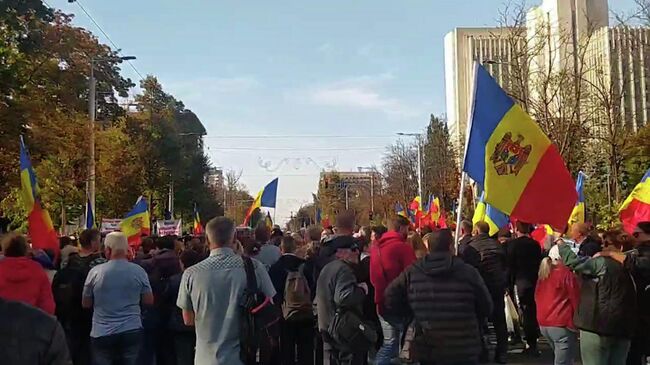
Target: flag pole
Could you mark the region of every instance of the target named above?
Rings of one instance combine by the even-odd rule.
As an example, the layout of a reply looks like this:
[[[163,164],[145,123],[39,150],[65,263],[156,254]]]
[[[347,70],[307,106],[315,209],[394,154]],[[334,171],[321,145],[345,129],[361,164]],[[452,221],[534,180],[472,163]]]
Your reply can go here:
[[[465,188],[465,183],[467,176],[464,170],[464,165],[466,157],[468,144],[469,144],[470,135],[474,105],[475,94],[476,90],[476,76],[479,64],[478,61],[474,61],[473,66],[473,72],[471,76],[471,96],[468,102],[468,111],[466,127],[465,144],[463,154],[463,162],[461,177],[459,197],[455,235],[455,253],[458,254],[458,248],[460,241],[460,230],[462,215],[464,190]]]

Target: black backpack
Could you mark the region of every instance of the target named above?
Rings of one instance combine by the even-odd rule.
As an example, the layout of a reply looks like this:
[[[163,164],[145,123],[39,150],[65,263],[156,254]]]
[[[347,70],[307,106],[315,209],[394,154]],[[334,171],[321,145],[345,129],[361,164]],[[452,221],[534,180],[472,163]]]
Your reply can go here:
[[[85,257],[71,257],[68,266],[58,271],[53,278],[52,287],[52,291],[56,306],[56,316],[62,323],[76,325],[86,311],[81,306],[83,290],[86,279],[91,268],[91,263],[98,258],[92,255]]]
[[[242,317],[240,323],[240,359],[247,365],[252,364],[256,364],[256,353],[262,343],[269,344],[271,348],[277,346],[280,333],[280,321],[282,317],[282,313],[278,306],[273,304],[258,288],[253,262],[249,257],[242,257],[247,280],[247,284],[244,294],[242,308]]]

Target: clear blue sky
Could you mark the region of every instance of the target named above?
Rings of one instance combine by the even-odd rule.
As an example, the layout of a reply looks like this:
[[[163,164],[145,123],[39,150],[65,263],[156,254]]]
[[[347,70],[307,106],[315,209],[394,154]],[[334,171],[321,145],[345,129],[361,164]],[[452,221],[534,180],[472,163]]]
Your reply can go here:
[[[445,113],[443,36],[457,26],[495,26],[502,0],[362,0],[294,1],[120,0],[79,0],[126,55],[138,56],[134,64],[141,73],[155,75],[166,89],[197,114],[207,129],[206,145],[213,165],[243,171],[242,181],[253,194],[274,177],[280,175],[277,220],[283,221],[302,204],[308,203],[316,190],[320,167],[304,161],[309,158],[322,166],[335,160],[338,170],[355,169],[359,166],[379,165],[386,145],[395,140],[395,131],[415,132],[424,128],[431,113],[439,115]],[[75,24],[88,28],[103,41],[108,42],[76,4],[70,4],[65,0],[48,0],[50,5],[76,15]],[[322,135],[381,136],[377,138],[354,139],[308,138],[225,139],[218,137],[234,135]],[[632,0],[614,0],[609,3],[618,10],[631,9]],[[137,82],[138,76],[125,64],[123,73]],[[283,160],[298,157],[301,161]],[[252,148],[277,149],[260,151]]]

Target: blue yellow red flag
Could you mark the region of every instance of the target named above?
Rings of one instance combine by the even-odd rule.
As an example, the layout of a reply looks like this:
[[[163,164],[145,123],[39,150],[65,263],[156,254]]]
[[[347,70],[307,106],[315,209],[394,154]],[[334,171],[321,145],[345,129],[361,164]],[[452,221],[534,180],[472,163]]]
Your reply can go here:
[[[202,226],[200,217],[197,205],[195,203],[194,205],[194,215],[193,230],[193,234],[195,235],[199,235],[203,234],[203,226]]]
[[[639,222],[650,221],[650,170],[649,168],[639,183],[635,187],[632,192],[627,198],[621,206],[619,210],[619,215],[624,228],[627,233],[632,233]]]
[[[265,218],[265,223],[267,227],[269,230],[273,228],[273,221],[270,215],[270,212],[267,212],[267,214]]]
[[[40,194],[40,189],[33,169],[28,151],[21,135],[20,140],[20,172],[22,197],[28,216],[28,232],[32,242],[32,248],[37,249],[49,249],[58,254],[59,248],[58,239],[48,212],[42,205]]]
[[[578,199],[574,207],[568,222],[570,226],[571,225],[577,223],[585,223],[585,210],[584,183],[585,176],[583,172],[579,171],[577,179],[576,184],[576,191],[578,195]]]
[[[275,208],[277,200],[278,178],[275,178],[262,189],[258,192],[245,217],[243,225],[249,225],[253,212],[257,209],[262,207]]]
[[[150,216],[148,208],[148,203],[144,197],[140,196],[137,201],[134,207],[125,217],[120,223],[120,230],[127,236],[129,244],[133,246],[138,246],[141,242],[141,237],[144,235],[149,235],[151,232],[151,227]]]
[[[85,229],[90,229],[95,227],[94,208],[93,210],[92,204],[89,197],[87,197],[86,211],[85,216]]]
[[[463,169],[485,192],[484,200],[495,208],[517,220],[548,224],[559,229],[565,228],[577,198],[574,182],[556,147],[526,112],[514,102],[482,66],[476,63],[474,78],[474,94],[466,148]]]
[[[395,205],[395,213],[399,216],[401,216],[407,219],[409,219],[409,218],[406,211],[402,205],[398,202]]]
[[[490,229],[489,233],[491,236],[497,234],[501,228],[507,226],[510,221],[510,219],[507,215],[490,205],[485,202],[484,198],[485,192],[482,193],[475,209],[473,218],[472,219],[473,224],[483,221],[489,225]]]

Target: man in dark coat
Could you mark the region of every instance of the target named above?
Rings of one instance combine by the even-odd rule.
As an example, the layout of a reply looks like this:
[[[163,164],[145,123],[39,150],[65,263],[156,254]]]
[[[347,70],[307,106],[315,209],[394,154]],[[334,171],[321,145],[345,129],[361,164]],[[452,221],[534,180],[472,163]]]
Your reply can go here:
[[[591,257],[602,250],[601,243],[592,236],[591,227],[588,223],[576,223],[571,226],[569,233],[570,237],[579,245],[579,249],[578,256],[587,257]]]
[[[529,236],[533,229],[531,224],[518,221],[516,224],[516,238],[510,241],[507,246],[508,266],[510,277],[510,287],[516,287],[518,302],[523,318],[523,324],[525,337],[528,346],[525,352],[534,356],[539,356],[537,345],[537,340],[539,336],[539,329],[537,321],[535,295],[535,290],[538,277],[538,273],[542,257],[542,250],[538,242]]]
[[[313,365],[314,339],[314,318],[297,321],[283,321],[281,325],[280,350],[283,365],[294,365],[297,352],[298,365]],[[270,267],[269,275],[277,293],[274,299],[274,303],[281,306],[285,297],[285,286],[289,272],[295,272],[304,269],[305,260],[295,255],[296,248],[296,241],[290,236],[286,236],[281,239],[280,247],[282,255],[278,261]]]
[[[498,241],[489,236],[489,225],[483,221],[479,221],[475,226],[475,230],[477,234],[463,253],[462,257],[465,262],[477,268],[487,287],[490,293],[494,307],[489,319],[493,323],[497,339],[497,343],[495,357],[495,362],[503,364],[507,362],[508,338],[507,327],[505,317],[505,312],[504,297],[507,284],[506,271],[506,255],[503,245],[499,244]],[[482,360],[486,360],[487,354],[487,344],[484,344]]]
[[[0,362],[4,365],[22,365],[26,364],[43,365],[72,365],[69,354],[65,336],[62,328],[55,318],[38,309],[22,303],[4,300],[0,298],[0,344]]]
[[[493,306],[491,296],[483,280],[477,270],[452,254],[453,240],[450,230],[444,228],[429,235],[427,243],[431,253],[416,262],[393,281],[385,291],[385,311],[392,316],[411,319],[411,325],[415,333],[412,344],[412,359],[422,364],[477,363],[481,351],[480,324],[482,319],[490,314]]]
[[[461,223],[461,237],[459,241],[458,250],[457,255],[462,256],[466,248],[473,239],[472,233],[473,227],[472,222],[468,220],[462,220]]]

